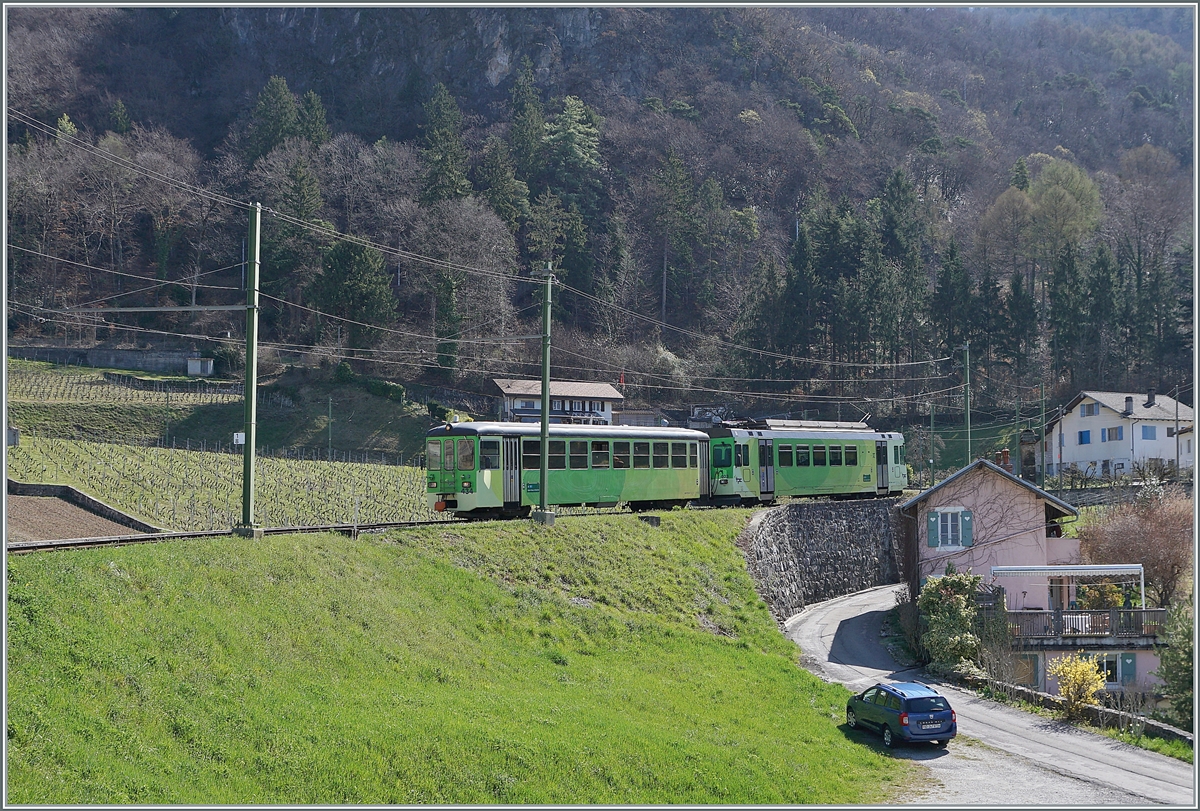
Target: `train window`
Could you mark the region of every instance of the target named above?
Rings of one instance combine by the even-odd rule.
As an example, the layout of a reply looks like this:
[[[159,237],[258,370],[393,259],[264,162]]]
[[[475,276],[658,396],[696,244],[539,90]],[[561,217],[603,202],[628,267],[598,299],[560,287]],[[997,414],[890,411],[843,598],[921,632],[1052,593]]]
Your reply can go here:
[[[613,452],[612,464],[614,469],[630,469],[630,442],[624,441],[614,441],[612,444],[612,454]]]
[[[808,446],[796,446],[796,466],[801,467],[808,467],[810,464],[810,450]]]
[[[698,443],[693,442],[688,444],[689,452],[689,468],[693,469],[698,468]]]
[[[499,440],[480,440],[480,459],[479,470],[499,469],[500,465],[500,445]]]
[[[429,471],[437,471],[441,469],[441,444],[440,440],[431,440],[427,442],[426,459],[426,466]]]
[[[741,467],[743,463],[742,456],[742,450],[743,446],[739,444],[734,444],[734,467]]]
[[[669,442],[653,442],[653,467],[656,469],[663,469],[668,468],[669,464]]]
[[[900,464],[906,464],[907,455],[906,452],[906,446],[901,444],[900,449]]]
[[[828,453],[829,457],[828,464],[831,466],[841,466],[842,462],[842,446],[830,446]]]
[[[522,447],[522,465],[525,470],[540,470],[540,440],[524,440]]]
[[[826,466],[826,448],[823,446],[814,446],[812,450],[813,452],[813,466]]]
[[[633,467],[636,469],[646,469],[650,468],[650,442],[633,442]]]
[[[793,467],[793,453],[792,446],[788,445],[778,446],[778,465],[781,467]]]
[[[550,440],[548,444],[548,469],[557,470],[561,470],[566,469],[566,441],[562,440]]]
[[[443,440],[443,454],[442,458],[443,470],[450,471],[455,470],[455,452],[453,439]]]
[[[893,464],[900,465],[900,445],[893,445]]]
[[[588,465],[588,442],[585,440],[569,441],[570,448],[569,465],[571,469],[587,469]]]
[[[474,439],[457,439],[457,465],[459,470],[475,470],[475,452]]]
[[[712,466],[718,468],[726,468],[732,465],[732,450],[730,446],[726,445],[712,445]]]
[[[592,441],[591,461],[591,465],[593,469],[599,468],[606,469],[610,467],[609,454],[609,443],[606,441]]]
[[[751,446],[748,444],[743,444],[742,448],[743,466],[747,466],[747,467],[751,465],[751,459],[750,452]]]
[[[673,442],[671,445],[671,468],[687,469],[687,442]]]
[[[849,445],[845,447],[845,464],[848,466],[857,466],[858,462],[857,455],[858,451],[857,446]]]

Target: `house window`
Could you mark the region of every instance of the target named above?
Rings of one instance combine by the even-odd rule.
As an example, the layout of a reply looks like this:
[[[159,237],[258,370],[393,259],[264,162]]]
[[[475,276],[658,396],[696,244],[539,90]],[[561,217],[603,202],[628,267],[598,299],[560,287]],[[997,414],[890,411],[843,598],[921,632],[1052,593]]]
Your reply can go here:
[[[1099,403],[1085,403],[1080,406],[1080,417],[1094,416],[1099,414]]]
[[[928,514],[928,545],[932,547],[949,547],[954,548],[972,546],[973,530],[972,512],[962,507],[942,507],[931,510]]]
[[[1112,441],[1118,441],[1123,439],[1123,426],[1118,426],[1105,429],[1101,429],[1101,442]]]
[[[1104,675],[1106,688],[1111,687],[1116,687],[1119,685],[1118,672],[1118,663],[1119,655],[1115,653],[1105,653],[1103,654],[1096,654],[1095,659],[1097,665]]]
[[[1156,440],[1156,426],[1150,425],[1142,425],[1142,440]]]
[[[522,400],[518,402],[521,409],[533,409],[537,407],[535,401],[531,400]]]
[[[1166,434],[1167,438],[1171,438],[1175,436],[1175,429],[1172,427],[1166,427]]]
[[[1110,460],[1106,459],[1101,461],[1101,473],[1106,476],[1110,474]]]
[[[551,407],[550,405],[552,411],[563,411],[563,401],[560,399],[557,400],[551,400]]]
[[[583,411],[583,405],[582,401],[571,401],[571,410],[576,412]]]
[[[1090,430],[1082,430],[1078,432],[1078,445],[1085,445],[1090,444]]]

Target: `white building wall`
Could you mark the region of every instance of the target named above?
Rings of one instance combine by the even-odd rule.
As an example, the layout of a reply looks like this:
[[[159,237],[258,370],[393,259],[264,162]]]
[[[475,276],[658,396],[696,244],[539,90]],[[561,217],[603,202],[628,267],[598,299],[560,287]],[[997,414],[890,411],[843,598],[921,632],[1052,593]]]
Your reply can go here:
[[[1176,457],[1176,437],[1167,437],[1168,429],[1175,430],[1175,420],[1138,420],[1125,417],[1100,404],[1096,415],[1080,416],[1080,406],[1095,403],[1091,398],[1085,398],[1047,432],[1047,476],[1055,476],[1073,464],[1082,472],[1091,471],[1093,475],[1129,475],[1134,461],[1143,466],[1149,459],[1161,459],[1164,464],[1174,464]],[[1191,468],[1194,463],[1193,433],[1186,433],[1179,437],[1179,462],[1181,469]],[[1143,438],[1144,427],[1154,428],[1154,439]],[[1122,432],[1120,439],[1106,439],[1118,426]],[[1089,440],[1086,444],[1080,443],[1080,434],[1087,431]],[[1187,427],[1188,423],[1180,421],[1180,429]]]

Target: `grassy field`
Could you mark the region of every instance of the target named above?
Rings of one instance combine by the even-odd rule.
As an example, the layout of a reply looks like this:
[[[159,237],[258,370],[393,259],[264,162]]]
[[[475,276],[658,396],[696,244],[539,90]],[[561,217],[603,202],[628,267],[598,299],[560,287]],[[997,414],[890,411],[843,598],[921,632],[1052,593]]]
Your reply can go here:
[[[916,766],[850,739],[842,727],[846,689],[824,683],[797,666],[798,650],[783,638],[756,593],[733,541],[748,512],[671,511],[656,530],[628,515],[564,519],[551,529],[524,522],[433,527],[351,539],[323,535],[194,541],[10,558],[8,572],[8,800],[13,803],[281,803],[875,803],[910,794]]]

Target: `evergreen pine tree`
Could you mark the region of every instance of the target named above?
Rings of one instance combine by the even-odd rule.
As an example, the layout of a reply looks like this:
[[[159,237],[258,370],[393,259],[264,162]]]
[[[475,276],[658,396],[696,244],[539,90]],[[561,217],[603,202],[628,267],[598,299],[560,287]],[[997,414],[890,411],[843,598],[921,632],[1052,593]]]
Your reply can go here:
[[[528,184],[516,178],[514,168],[507,144],[500,137],[492,136],[486,142],[481,162],[475,173],[476,186],[488,201],[495,213],[516,233],[523,219],[528,218],[530,209]]]
[[[543,106],[533,81],[532,62],[525,56],[511,93],[512,116],[509,134],[509,141],[516,176],[531,184],[540,172],[542,143],[545,132],[545,119]]]
[[[588,221],[597,213],[601,188],[599,177],[600,168],[599,135],[600,117],[577,97],[569,96],[563,101],[563,110],[545,125],[543,144],[552,187],[563,202],[569,206],[573,203]]]
[[[299,112],[293,95],[282,77],[272,76],[259,94],[251,119],[248,132],[247,163],[251,164],[259,158],[267,154],[285,140],[298,134]]]
[[[1015,163],[1010,172],[1010,178],[1009,183],[1010,187],[1014,187],[1024,192],[1028,192],[1030,184],[1030,177],[1025,159],[1021,156]]]
[[[463,117],[456,101],[442,82],[434,86],[432,97],[424,106],[427,121],[424,126],[424,148],[421,153],[426,166],[420,200],[427,205],[443,200],[458,199],[470,195],[471,187],[466,175],[467,151],[461,135]]]
[[[350,347],[367,348],[379,333],[374,327],[389,323],[394,315],[395,301],[390,288],[390,278],[384,268],[383,255],[376,249],[342,239],[333,245],[325,255],[321,273],[313,284],[313,300],[319,310],[351,321],[347,326]]]
[[[310,89],[301,99],[298,114],[297,134],[309,141],[313,145],[318,147],[328,142],[331,137],[326,120],[326,112],[319,95]]]
[[[937,278],[937,286],[931,301],[930,321],[935,325],[944,351],[954,353],[966,337],[973,296],[970,276],[962,261],[956,242],[951,240],[943,256]]]
[[[1019,379],[1026,371],[1030,347],[1033,343],[1037,333],[1037,320],[1036,301],[1031,291],[1026,288],[1023,274],[1017,273],[1010,276],[1008,293],[1005,300],[1005,328],[1002,333],[1003,342],[1001,352]]]

